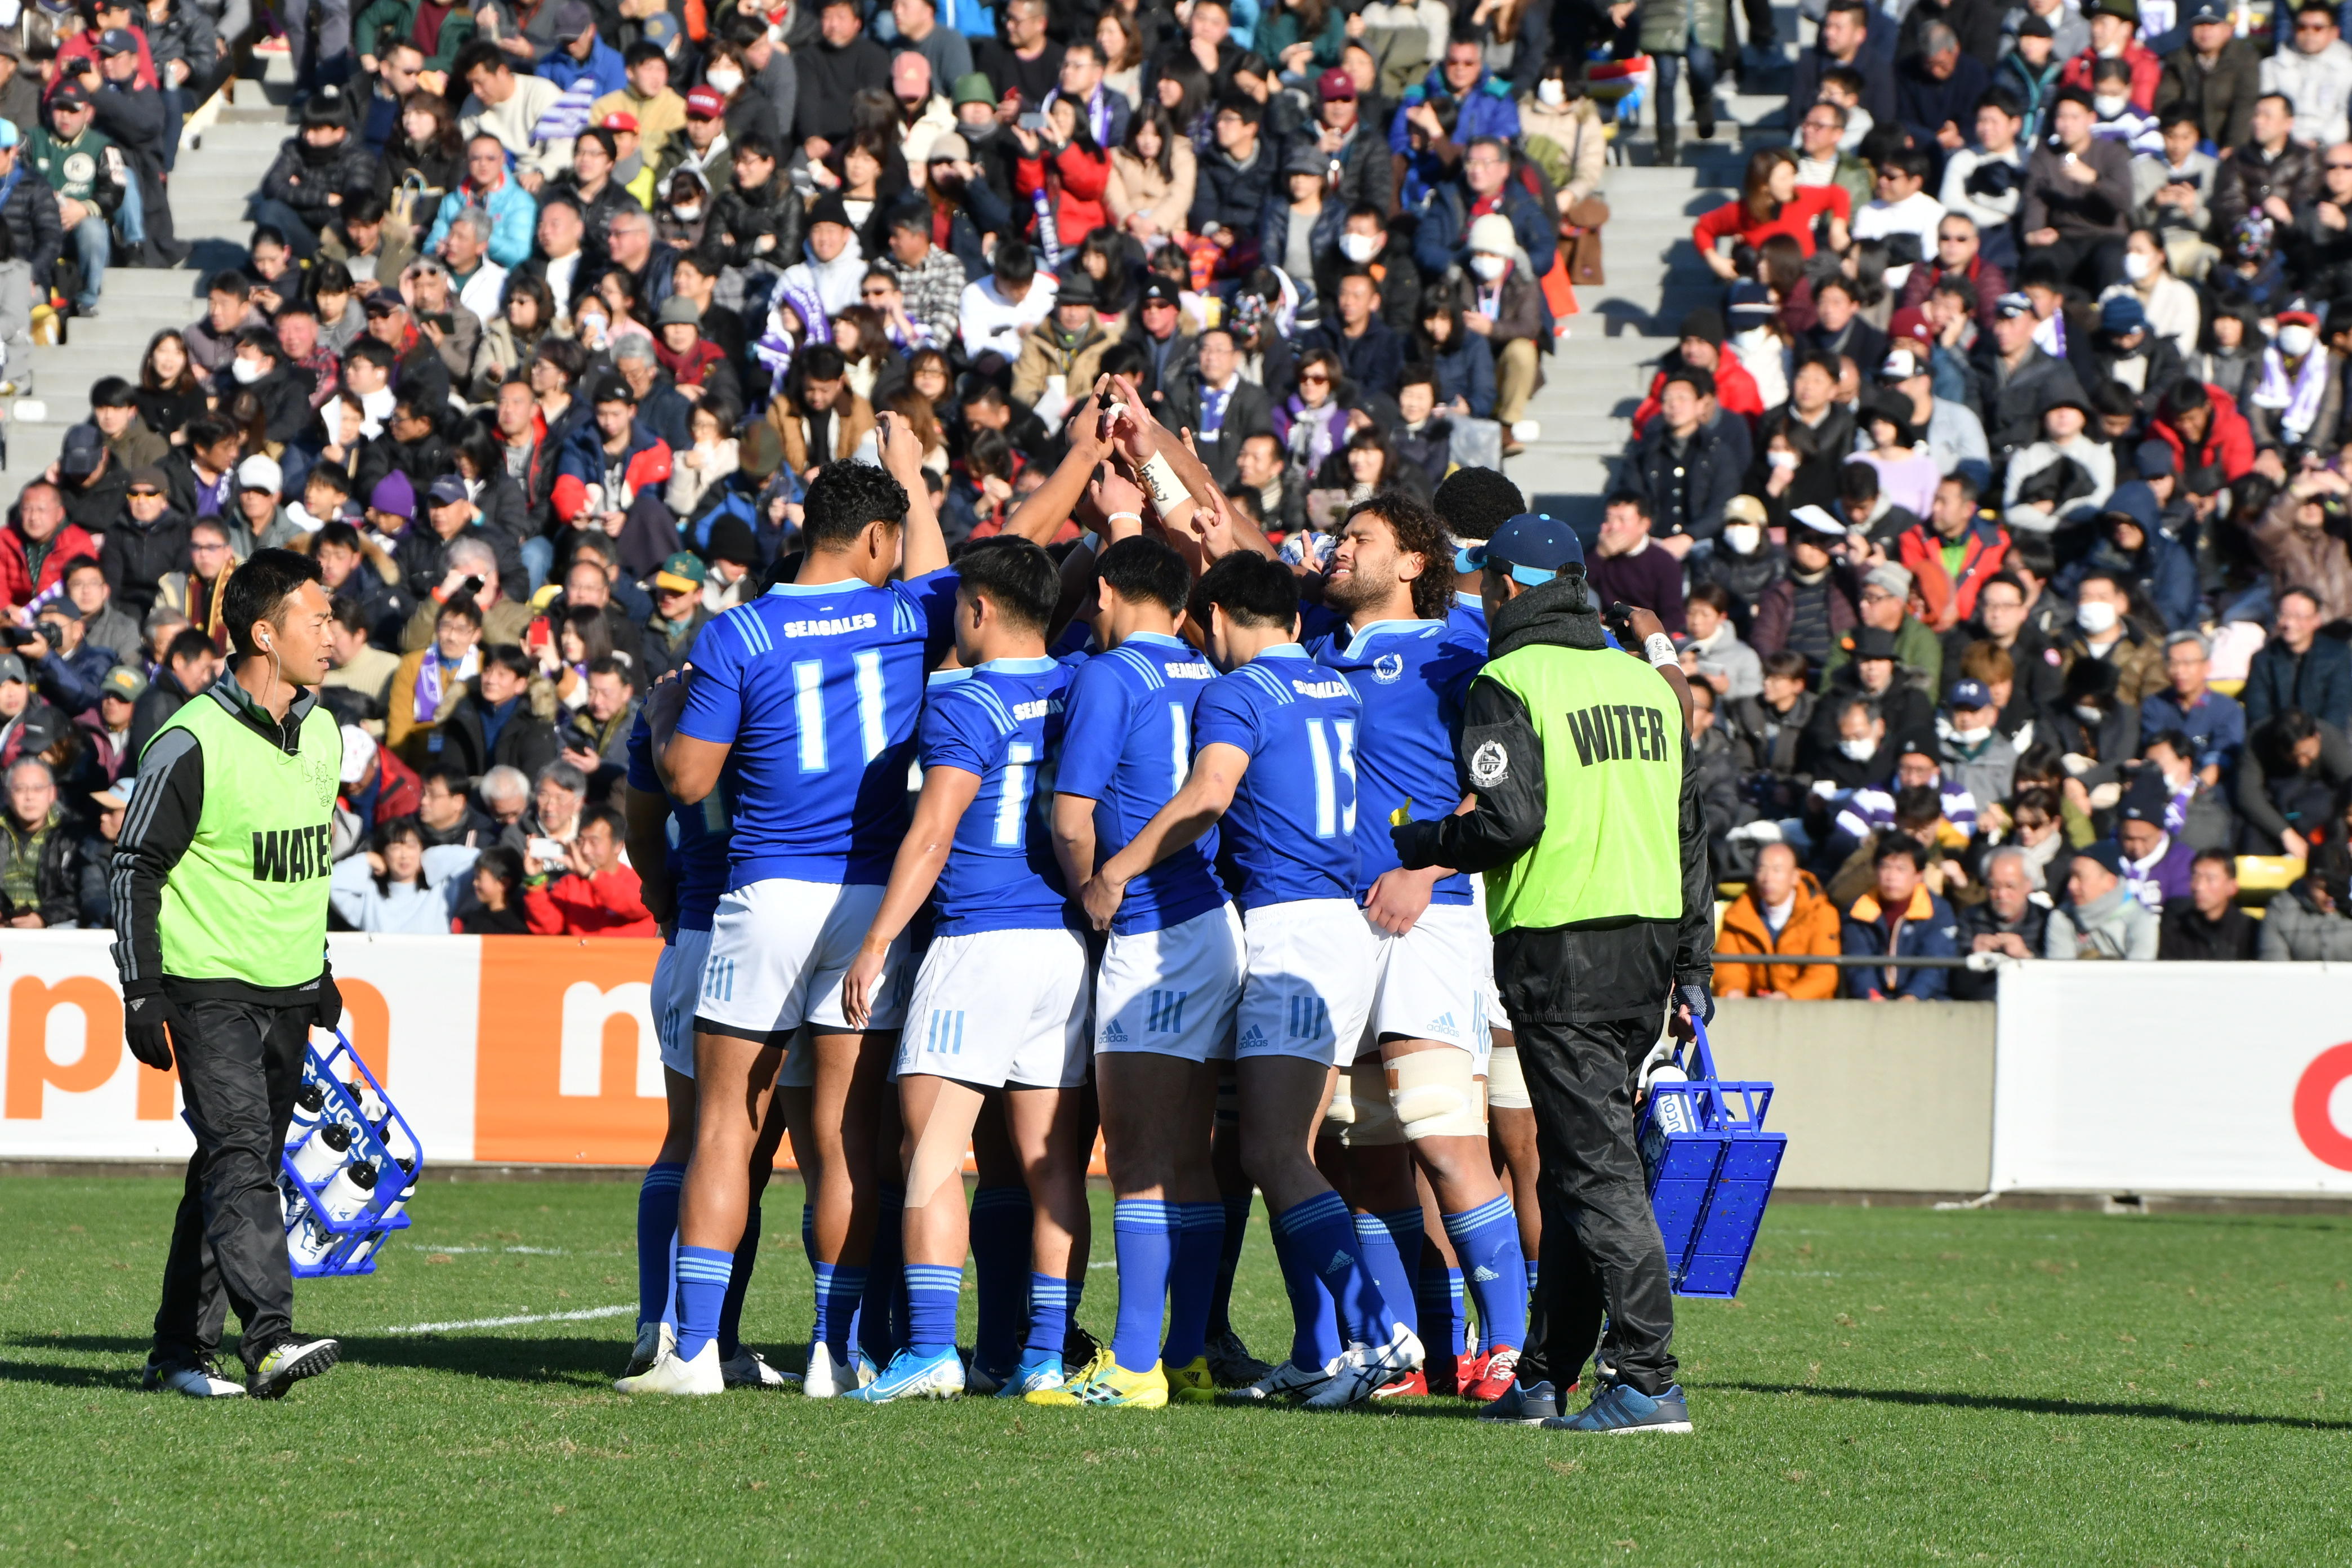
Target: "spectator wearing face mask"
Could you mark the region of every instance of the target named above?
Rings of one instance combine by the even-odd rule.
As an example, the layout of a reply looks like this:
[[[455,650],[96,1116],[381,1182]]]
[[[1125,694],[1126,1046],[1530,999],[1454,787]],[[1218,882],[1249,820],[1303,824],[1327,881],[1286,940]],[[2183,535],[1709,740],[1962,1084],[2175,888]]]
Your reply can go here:
[[[1788,576],[1788,552],[1767,538],[1767,510],[1758,497],[1743,494],[1732,497],[1724,507],[1724,528],[1715,549],[1690,567],[1694,586],[1719,585],[1728,596],[1731,625],[1745,637],[1750,637],[1759,605],[1766,593]]]
[[[2074,585],[2075,633],[2059,642],[2062,673],[2071,679],[2077,665],[2087,659],[2105,665],[2114,672],[2114,694],[2120,702],[2136,709],[2145,698],[2163,689],[2167,679],[2162,644],[2126,617],[2131,604],[2127,588],[2115,570],[2095,566],[2081,574]]]
[[[2158,917],[2133,895],[2124,880],[2124,859],[2118,845],[2103,839],[2075,852],[2065,877],[2068,901],[2053,911],[2046,931],[2043,957],[2053,960],[2106,960],[2153,961],[2158,955],[2159,931]]]
[[[1936,721],[1943,770],[1976,801],[1988,804],[2006,799],[2011,793],[2018,759],[2017,746],[1998,729],[1999,709],[1988,686],[1981,680],[1965,678],[1955,685],[1948,700],[1947,710]]]

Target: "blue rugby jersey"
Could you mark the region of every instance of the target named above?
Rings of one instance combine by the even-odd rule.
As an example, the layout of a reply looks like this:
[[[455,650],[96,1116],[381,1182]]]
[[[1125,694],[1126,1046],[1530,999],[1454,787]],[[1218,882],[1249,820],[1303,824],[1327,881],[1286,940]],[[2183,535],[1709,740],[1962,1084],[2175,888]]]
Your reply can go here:
[[[1356,744],[1362,706],[1347,679],[1312,660],[1296,643],[1274,647],[1207,687],[1194,710],[1194,752],[1215,742],[1236,746],[1252,759],[1222,824],[1242,881],[1236,895],[1244,910],[1312,899],[1348,899],[1355,896],[1357,852]]]
[[[979,776],[982,787],[959,821],[950,853],[932,896],[939,914],[935,935],[954,936],[986,931],[1078,926],[1053,848],[1048,811],[1063,736],[1066,696],[1076,669],[1063,661],[1043,658],[998,659],[976,668],[966,679],[932,688],[920,726],[919,756],[924,768],[952,767]]]
[[[1462,798],[1456,760],[1465,698],[1471,681],[1485,663],[1485,646],[1451,632],[1445,621],[1415,619],[1373,622],[1351,635],[1344,626],[1307,645],[1317,661],[1345,675],[1363,705],[1358,742],[1357,895],[1361,900],[1380,876],[1399,865],[1390,831],[1391,814],[1409,800],[1414,819],[1449,816]],[[1467,904],[1473,897],[1467,876],[1457,872],[1434,884],[1433,902]]]
[[[1171,799],[1190,773],[1193,706],[1217,673],[1201,654],[1174,636],[1140,632],[1080,668],[1067,695],[1067,715],[1055,786],[1057,792],[1094,800],[1097,867],[1124,847]],[[1218,852],[1213,830],[1185,851],[1169,858],[1129,884],[1112,929],[1118,934],[1150,931],[1182,923],[1227,901],[1213,868]]]
[[[649,726],[641,707],[627,742],[626,780],[632,790],[663,795],[671,807],[665,860],[674,885],[674,930],[710,930],[716,904],[726,887],[730,832],[723,789],[715,790],[697,805],[685,806],[667,795],[651,764]]]
[[[680,734],[732,746],[722,777],[734,819],[729,888],[777,878],[831,883],[884,883],[908,823],[907,783],[924,694],[926,669],[950,642],[958,574],[949,570],[876,588],[856,579],[817,585],[783,584],[716,618],[698,638]]]

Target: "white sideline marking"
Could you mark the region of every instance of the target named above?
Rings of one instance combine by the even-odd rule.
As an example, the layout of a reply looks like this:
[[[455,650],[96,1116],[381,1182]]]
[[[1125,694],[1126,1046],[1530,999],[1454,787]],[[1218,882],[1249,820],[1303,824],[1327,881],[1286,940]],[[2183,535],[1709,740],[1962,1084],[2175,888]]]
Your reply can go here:
[[[504,1247],[433,1246],[419,1243],[410,1243],[413,1249],[435,1253],[456,1254],[485,1254],[497,1253],[541,1256],[569,1256],[568,1249],[519,1246]]]
[[[470,1330],[496,1328],[555,1321],[575,1321],[605,1319],[635,1312],[635,1304],[623,1304],[572,1311],[505,1316],[481,1319],[424,1323],[394,1327],[380,1331],[389,1335],[410,1335]]]

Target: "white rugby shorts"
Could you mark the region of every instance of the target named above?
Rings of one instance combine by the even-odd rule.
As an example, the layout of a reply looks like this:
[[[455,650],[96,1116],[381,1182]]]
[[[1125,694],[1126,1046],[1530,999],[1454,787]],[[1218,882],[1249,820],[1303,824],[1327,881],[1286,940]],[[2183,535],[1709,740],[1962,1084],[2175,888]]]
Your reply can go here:
[[[711,931],[678,928],[659,956],[650,984],[650,1000],[660,1057],[663,1066],[691,1079],[695,1075],[694,1022],[701,976],[711,939]]]
[[[1109,937],[1096,980],[1094,1048],[1099,1052],[1141,1051],[1203,1061],[1229,1059],[1234,1052],[1234,1022],[1244,978],[1244,940],[1241,921],[1234,907],[1228,902],[1173,927]]]
[[[1484,1058],[1486,1036],[1484,992],[1491,988],[1492,945],[1484,921],[1473,906],[1432,903],[1405,935],[1395,936],[1360,915],[1376,944],[1375,989],[1369,1023],[1361,1036],[1358,1056],[1377,1055],[1381,1036],[1433,1040]]]
[[[831,884],[772,878],[726,892],[718,904],[696,1005],[697,1029],[782,1046],[803,1022],[823,1032],[848,1032],[839,996],[843,978],[857,952],[886,890],[881,884]],[[869,1029],[896,1029],[904,1016],[904,933],[892,946],[873,995]]]
[[[1244,916],[1245,976],[1235,1025],[1237,1057],[1295,1056],[1328,1066],[1343,1062],[1342,1041],[1350,1060],[1372,1006],[1376,961],[1370,926],[1351,899],[1304,900],[1261,907]]]
[[[894,1073],[929,1075],[982,1087],[1073,1088],[1083,1082],[1088,1062],[1086,1028],[1090,997],[1089,967],[1084,938],[1073,931],[1055,929],[989,931],[933,939],[917,971],[901,1033]]]

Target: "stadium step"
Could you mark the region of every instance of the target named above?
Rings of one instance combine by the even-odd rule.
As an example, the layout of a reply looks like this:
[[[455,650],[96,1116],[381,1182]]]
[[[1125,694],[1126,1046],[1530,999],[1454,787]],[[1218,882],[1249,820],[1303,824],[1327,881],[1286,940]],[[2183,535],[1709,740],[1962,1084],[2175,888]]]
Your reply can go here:
[[[96,319],[68,318],[61,343],[34,347],[29,391],[0,407],[0,435],[5,437],[5,461],[0,464],[0,506],[12,505],[19,489],[53,462],[67,429],[87,413],[89,388],[108,374],[134,379],[146,345],[158,331],[184,328],[202,315],[204,279],[213,270],[241,263],[247,234],[246,203],[291,128],[282,101],[291,73],[283,57],[268,58],[268,80],[238,82],[236,103],[226,106],[202,133],[200,146],[181,151],[168,185],[176,235],[194,247],[188,262],[176,268],[110,268]]]
[[[1689,236],[1696,219],[1736,195],[1748,157],[1757,148],[1785,144],[1784,94],[1800,33],[1795,6],[1775,7],[1782,68],[1753,73],[1749,86],[1778,90],[1743,93],[1734,90],[1727,68],[1716,94],[1718,120],[1713,139],[1697,139],[1685,77],[1673,105],[1679,133],[1675,162],[1658,163],[1654,106],[1644,106],[1638,126],[1621,128],[1602,191],[1612,215],[1602,233],[1606,282],[1577,289],[1579,311],[1544,364],[1545,384],[1531,400],[1526,416],[1538,423],[1541,434],[1505,466],[1533,505],[1573,523],[1589,542],[1598,526],[1601,505],[1631,434],[1630,419],[1685,315],[1696,308],[1720,305],[1724,287],[1700,259]]]

